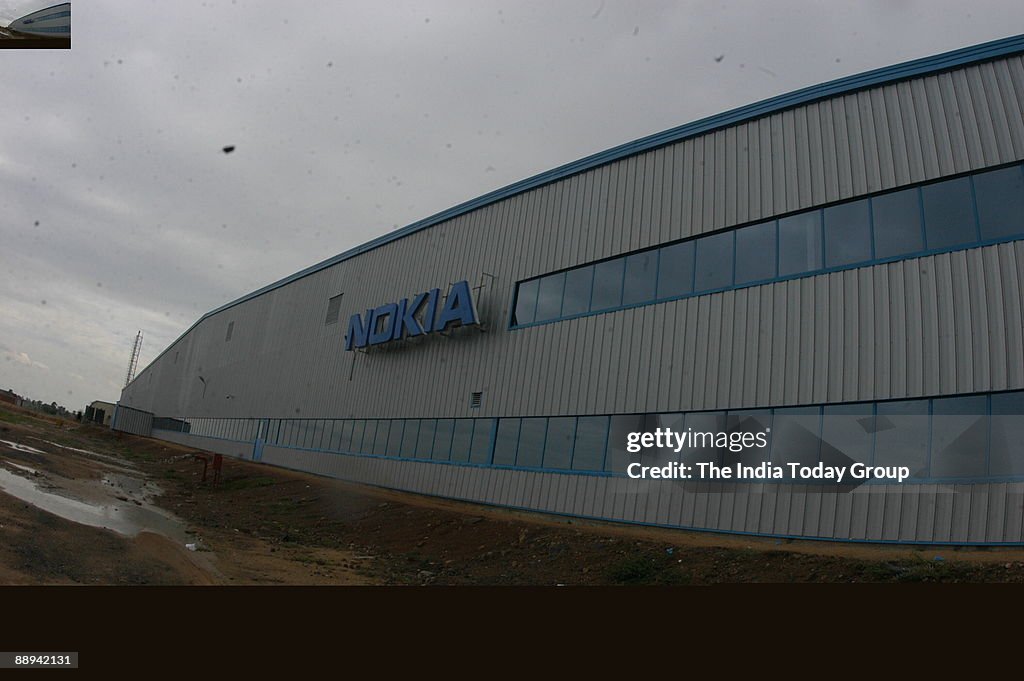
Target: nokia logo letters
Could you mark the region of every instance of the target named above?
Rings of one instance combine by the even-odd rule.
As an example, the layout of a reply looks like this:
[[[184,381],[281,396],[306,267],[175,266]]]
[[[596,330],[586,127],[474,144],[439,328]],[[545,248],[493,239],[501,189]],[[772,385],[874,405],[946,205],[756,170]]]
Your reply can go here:
[[[479,323],[468,282],[464,280],[454,284],[443,305],[438,309],[440,290],[436,288],[396,303],[390,303],[365,312],[365,317],[355,314],[351,316],[345,346],[347,351],[372,345],[376,345],[434,332],[442,332],[456,323],[463,326],[474,325]],[[419,316],[422,311],[422,324]]]

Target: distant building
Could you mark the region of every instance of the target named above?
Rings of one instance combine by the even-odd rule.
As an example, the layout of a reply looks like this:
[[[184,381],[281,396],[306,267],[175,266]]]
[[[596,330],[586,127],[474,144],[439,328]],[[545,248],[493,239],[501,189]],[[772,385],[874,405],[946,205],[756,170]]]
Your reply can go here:
[[[0,402],[11,404],[19,407],[22,403],[22,398],[11,390],[2,390],[0,393]]]
[[[112,403],[101,401],[94,401],[86,407],[85,412],[84,420],[107,426],[110,426],[116,405]]]

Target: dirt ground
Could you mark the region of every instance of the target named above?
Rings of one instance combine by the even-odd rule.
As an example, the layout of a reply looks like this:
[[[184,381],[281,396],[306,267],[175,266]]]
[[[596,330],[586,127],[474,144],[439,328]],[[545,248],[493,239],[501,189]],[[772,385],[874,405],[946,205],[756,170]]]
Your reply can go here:
[[[113,433],[107,429],[38,415],[0,404],[0,584],[153,584],[530,585],[701,584],[748,582],[1024,582],[1024,550],[855,545],[752,538],[569,520],[378,489],[226,458],[221,485],[201,481],[203,467],[194,450],[156,440]]]

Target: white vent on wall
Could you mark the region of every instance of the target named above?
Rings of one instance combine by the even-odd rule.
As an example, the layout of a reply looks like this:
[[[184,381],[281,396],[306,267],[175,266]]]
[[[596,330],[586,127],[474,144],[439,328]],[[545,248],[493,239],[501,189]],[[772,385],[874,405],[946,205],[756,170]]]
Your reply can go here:
[[[329,325],[337,323],[339,319],[340,310],[343,294],[339,294],[329,299],[327,311],[325,319],[325,325]]]

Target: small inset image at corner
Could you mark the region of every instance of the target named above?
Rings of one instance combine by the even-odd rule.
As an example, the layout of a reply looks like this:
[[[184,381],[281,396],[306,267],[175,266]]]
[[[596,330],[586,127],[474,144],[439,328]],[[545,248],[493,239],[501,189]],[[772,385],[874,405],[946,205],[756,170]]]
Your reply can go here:
[[[0,3],[0,49],[71,49],[71,3],[63,3],[47,6],[46,0],[15,0]]]

